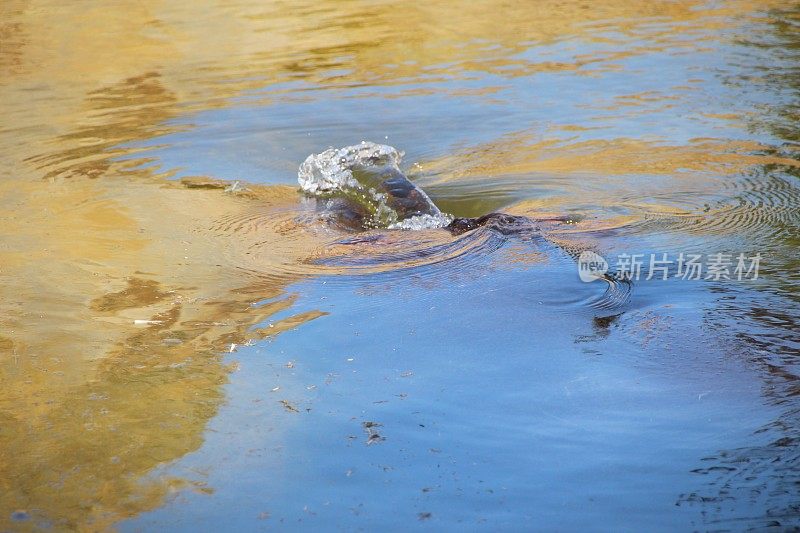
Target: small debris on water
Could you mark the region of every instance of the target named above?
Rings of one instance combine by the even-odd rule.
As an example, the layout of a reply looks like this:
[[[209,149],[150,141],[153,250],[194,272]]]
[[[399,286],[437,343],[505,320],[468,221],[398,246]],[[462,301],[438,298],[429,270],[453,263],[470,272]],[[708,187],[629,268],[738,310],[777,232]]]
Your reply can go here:
[[[270,518],[270,513],[268,512],[262,512],[258,514],[257,518],[260,520],[264,520]]]
[[[418,520],[422,521],[430,519],[432,517],[432,513],[428,512],[422,512],[418,514]]]
[[[381,442],[386,438],[379,434],[376,428],[382,427],[382,424],[372,421],[366,421],[362,422],[362,426],[367,434],[368,435],[367,439],[366,444],[369,445]]]
[[[243,192],[248,190],[247,188],[240,185],[240,181],[237,180],[232,184],[226,187],[225,188],[223,192],[228,193],[232,193]]]
[[[290,369],[295,367],[295,365],[293,361],[290,361],[286,363],[285,367]]]
[[[181,179],[181,183],[186,187],[192,189],[226,189],[226,182],[203,176],[189,176]]]
[[[287,400],[280,400],[280,402],[288,411],[297,413],[301,412],[298,409]]]
[[[413,371],[403,371],[405,372],[401,372],[400,377],[409,377],[413,375]]]
[[[269,391],[272,392],[277,392],[280,388],[281,387],[277,386],[273,388]]]

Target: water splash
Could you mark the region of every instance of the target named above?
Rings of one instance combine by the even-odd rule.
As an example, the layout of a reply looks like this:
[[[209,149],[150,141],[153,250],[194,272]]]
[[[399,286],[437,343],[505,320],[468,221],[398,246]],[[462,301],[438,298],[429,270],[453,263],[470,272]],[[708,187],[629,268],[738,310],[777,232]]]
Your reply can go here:
[[[321,153],[310,155],[301,165],[298,171],[298,181],[303,191],[312,196],[325,199],[336,198],[344,201],[357,217],[364,228],[383,228],[416,230],[445,227],[453,218],[442,213],[423,190],[415,185],[400,171],[399,166],[403,154],[391,146],[362,141],[361,144],[338,148],[331,148]]]
[[[427,229],[432,229],[444,227],[451,223],[453,219],[450,215],[440,213],[435,215],[428,214],[416,215],[406,219],[393,223],[388,226],[389,229],[420,230]]]

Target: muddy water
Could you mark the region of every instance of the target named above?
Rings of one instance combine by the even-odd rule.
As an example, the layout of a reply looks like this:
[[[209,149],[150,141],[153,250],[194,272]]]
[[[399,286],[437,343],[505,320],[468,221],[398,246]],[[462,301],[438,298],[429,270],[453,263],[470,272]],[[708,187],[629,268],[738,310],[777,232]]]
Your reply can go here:
[[[800,149],[797,73],[800,15],[781,2],[410,3],[333,2],[119,3],[96,7],[10,0],[0,10],[0,530],[344,528],[739,529],[798,525],[798,424]],[[455,237],[441,230],[353,232],[327,222],[297,190],[297,166],[310,154],[367,139],[405,151],[402,167],[443,211],[462,217],[500,210],[537,218],[567,216],[572,223],[514,237],[482,230]],[[605,254],[762,253],[761,279],[750,282],[670,279],[635,282],[630,298],[606,304],[604,286],[580,283],[571,254],[587,247]]]

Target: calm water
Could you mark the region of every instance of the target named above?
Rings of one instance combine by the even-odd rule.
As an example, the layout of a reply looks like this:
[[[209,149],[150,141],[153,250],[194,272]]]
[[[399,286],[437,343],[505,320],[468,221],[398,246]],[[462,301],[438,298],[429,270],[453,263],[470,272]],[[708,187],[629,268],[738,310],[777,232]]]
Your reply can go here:
[[[437,2],[121,2],[99,7],[9,0],[0,11],[0,530],[474,530],[732,530],[800,527],[800,12],[783,2]],[[505,235],[482,229],[455,238],[443,230],[350,232],[323,222],[297,190],[297,167],[309,154],[365,140],[388,144],[405,152],[402,167],[446,213],[472,217],[496,210],[539,218],[568,215],[574,223],[549,225],[544,233]],[[626,298],[609,298],[604,282],[582,283],[572,255],[588,248],[613,261],[620,254],[762,254],[758,280],[641,279]]]

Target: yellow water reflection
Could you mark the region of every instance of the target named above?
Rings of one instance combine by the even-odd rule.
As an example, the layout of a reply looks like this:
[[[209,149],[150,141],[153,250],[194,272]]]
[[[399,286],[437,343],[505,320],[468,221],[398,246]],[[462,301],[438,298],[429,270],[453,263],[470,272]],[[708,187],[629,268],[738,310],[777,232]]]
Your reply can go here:
[[[152,469],[200,447],[205,427],[223,400],[222,386],[229,371],[220,358],[230,345],[294,327],[320,315],[315,309],[301,309],[266,333],[254,327],[293,303],[285,287],[304,276],[303,262],[316,254],[326,238],[303,230],[286,214],[297,207],[297,195],[292,187],[251,188],[250,194],[230,194],[217,187],[192,187],[165,180],[173,173],[129,144],[180,130],[169,120],[233,104],[229,99],[251,89],[293,80],[327,86],[379,86],[466,76],[474,70],[510,78],[541,72],[572,71],[581,76],[619,67],[619,59],[662,48],[677,31],[697,34],[718,28],[761,3],[740,1],[713,8],[697,1],[631,2],[418,2],[407,3],[339,2],[168,2],[152,0],[95,5],[46,1],[5,0],[0,15],[0,313],[0,529],[53,525],[60,529],[97,530],[158,505],[179,480],[141,481]],[[599,142],[564,140],[560,133],[541,140],[505,138],[429,164],[428,168],[462,180],[471,175],[535,172],[622,173],[635,170],[664,174],[714,165],[734,170],[752,164],[757,146],[724,144],[703,139],[686,146],[665,146],[634,139]],[[608,46],[562,57],[527,59],[519,55],[535,43],[559,42],[568,38]],[[646,35],[634,48],[608,33],[611,29],[623,36]],[[33,520],[11,522],[14,510],[26,511]],[[262,252],[256,262],[247,254],[257,245]],[[541,211],[558,211],[559,205],[537,205]],[[260,308],[252,305],[267,298],[277,302]],[[490,96],[492,85],[472,91]]]
[[[189,189],[176,185],[99,180],[74,182],[42,195],[38,183],[18,184],[12,194],[23,194],[26,202],[3,221],[1,239],[11,251],[4,251],[2,295],[3,337],[0,410],[3,414],[0,506],[5,510],[24,509],[67,527],[100,527],[156,504],[166,489],[164,485],[141,485],[138,478],[154,467],[199,447],[205,424],[217,410],[228,370],[219,357],[231,346],[264,336],[251,328],[292,303],[283,290],[293,277],[285,274],[275,279],[224,266],[229,236],[209,228],[210,221],[251,209],[255,201],[226,195],[219,189]],[[285,238],[264,229],[256,236],[261,244]],[[305,313],[284,320],[291,327],[318,315]],[[304,244],[297,241],[293,250],[298,256],[279,258],[288,262],[300,260]],[[257,205],[280,204],[280,195],[271,190],[271,199]],[[277,303],[253,309],[252,304],[273,297]],[[296,203],[294,190],[287,189],[282,201]],[[281,331],[284,322],[277,322],[269,335]]]

